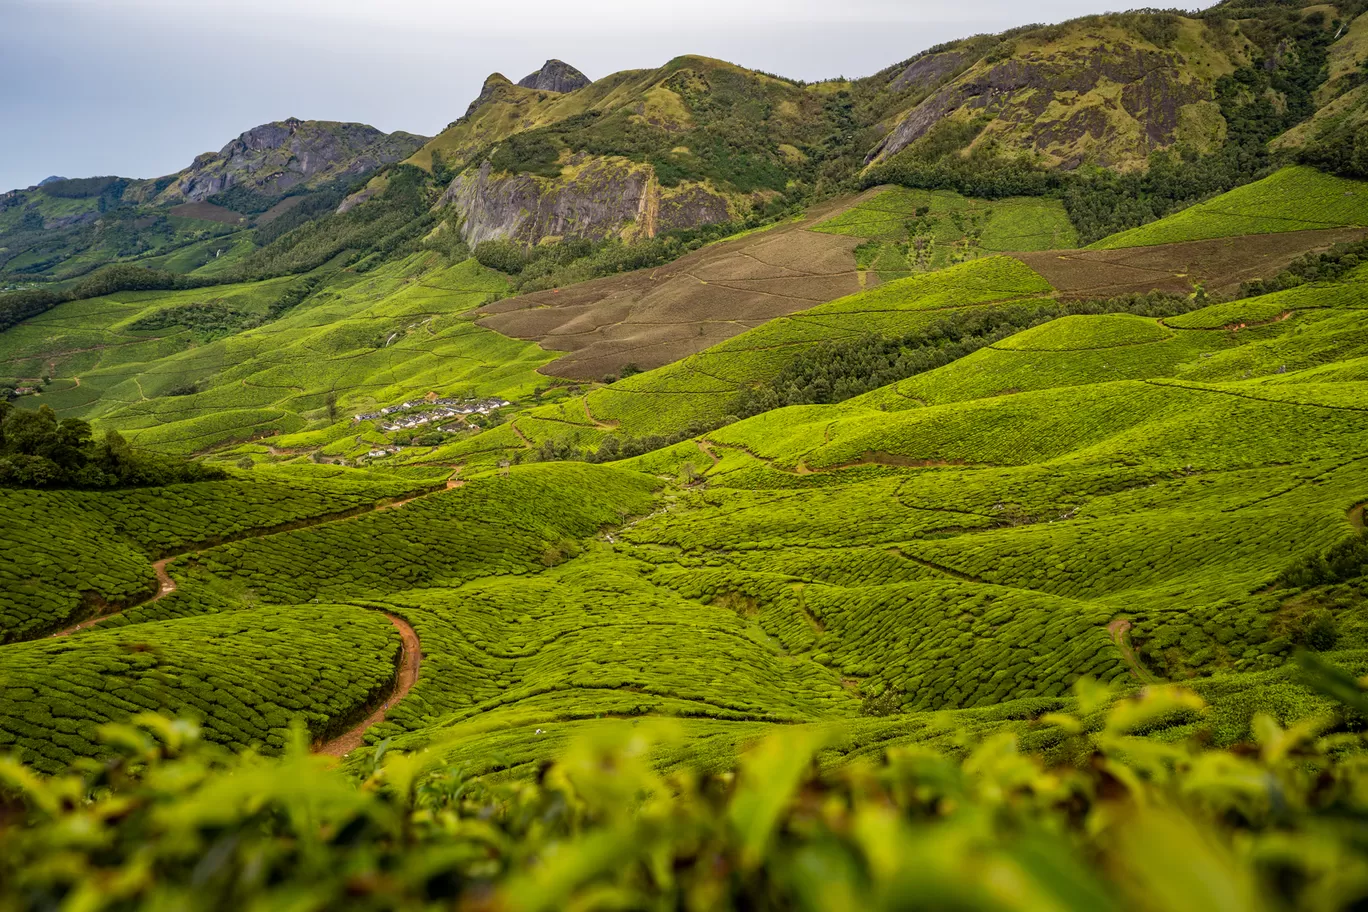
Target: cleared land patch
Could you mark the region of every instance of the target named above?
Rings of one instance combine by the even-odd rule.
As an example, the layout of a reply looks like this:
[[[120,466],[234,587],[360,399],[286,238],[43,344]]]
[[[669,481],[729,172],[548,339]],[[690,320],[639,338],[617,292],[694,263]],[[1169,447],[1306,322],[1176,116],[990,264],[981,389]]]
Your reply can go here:
[[[480,325],[515,338],[536,341],[545,348],[569,353],[538,369],[547,375],[582,380],[597,380],[631,365],[644,370],[670,363],[778,317],[859,291],[862,286],[853,251],[858,242],[852,238],[809,230],[823,216],[854,203],[848,200],[815,210],[802,220],[706,247],[665,266],[506,299],[479,309]]]
[[[1233,293],[1243,282],[1276,275],[1298,257],[1364,238],[1368,228],[1328,228],[1312,230],[1271,232],[1254,235],[1113,248],[1018,253],[1013,255],[1045,277],[1065,298],[1078,299],[1101,298],[1155,290],[1185,294],[1200,285],[1210,292]]]

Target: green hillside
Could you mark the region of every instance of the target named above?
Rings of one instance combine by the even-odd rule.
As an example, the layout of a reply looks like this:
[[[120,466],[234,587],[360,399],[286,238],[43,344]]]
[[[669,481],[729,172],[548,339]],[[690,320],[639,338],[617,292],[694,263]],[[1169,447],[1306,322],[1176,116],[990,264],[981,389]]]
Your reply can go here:
[[[0,909],[887,909],[1348,912],[1368,903],[1368,190],[1353,156],[1366,27],[1358,7],[1223,4],[1199,13],[1125,12],[948,43],[866,78],[806,84],[697,56],[593,80],[555,60],[517,84],[493,75],[465,114],[431,141],[356,125],[293,121],[259,127],[160,186],[104,178],[58,182],[4,198],[0,258],[11,289],[0,297],[0,855]],[[337,152],[306,175],[297,161],[314,142]],[[148,221],[116,245],[109,230],[124,218]]]
[[[1241,187],[1151,224],[1113,235],[1091,245],[1089,249],[1113,249],[1291,231],[1368,226],[1368,192],[1362,182],[1335,177],[1307,167],[1295,167],[1282,170],[1262,181]]]

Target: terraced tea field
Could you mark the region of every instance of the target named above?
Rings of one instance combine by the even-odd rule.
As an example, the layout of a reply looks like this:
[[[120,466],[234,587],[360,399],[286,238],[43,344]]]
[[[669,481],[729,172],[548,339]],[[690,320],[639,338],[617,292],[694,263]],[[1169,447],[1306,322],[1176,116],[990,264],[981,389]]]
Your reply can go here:
[[[1291,587],[1283,577],[1300,558],[1329,553],[1362,533],[1351,520],[1368,489],[1365,382],[1351,368],[1368,360],[1368,318],[1356,273],[1340,284],[1301,288],[1161,320],[1128,315],[1068,316],[1019,333],[960,361],[838,405],[782,408],[612,467],[552,462],[470,474],[464,485],[388,509],[204,548],[167,566],[177,589],[61,642],[5,647],[21,694],[53,719],[5,724],[12,741],[54,761],[89,750],[89,720],[39,671],[45,663],[111,664],[132,689],[199,715],[223,743],[279,743],[278,717],[245,715],[246,696],[214,677],[219,667],[251,669],[236,649],[271,650],[269,636],[314,637],[321,650],[297,661],[325,676],[342,657],[367,672],[313,694],[311,705],[284,707],[264,675],[262,702],[305,715],[315,739],[340,731],[393,688],[397,633],[383,615],[404,618],[423,651],[416,683],[366,732],[352,764],[383,738],[404,750],[426,746],[480,770],[526,769],[560,749],[585,725],[606,716],[687,718],[700,741],[689,756],[720,767],[765,726],[842,722],[851,758],[880,743],[942,742],[928,714],[948,711],[961,727],[1008,728],[1064,702],[1082,676],[1125,690],[1153,680],[1193,680],[1213,694],[1225,742],[1248,737],[1247,699],[1288,724],[1317,704],[1279,676],[1313,616],[1328,615],[1332,639],[1316,641],[1343,665],[1368,668],[1368,613],[1355,588]],[[1035,294],[1039,281],[1014,260],[983,260],[961,266],[938,299],[936,276],[918,278],[927,307],[956,305],[973,278],[983,297]],[[835,326],[849,312],[890,320],[917,319],[888,292],[823,311]],[[532,419],[603,433],[599,413],[576,413],[571,399]],[[192,676],[169,643],[183,632],[206,661]],[[1242,376],[1274,350],[1291,366]],[[869,711],[897,713],[898,722],[859,721]],[[224,701],[194,700],[224,688]]]
[[[899,743],[955,747],[952,732],[1012,732],[1045,751],[1057,744],[1033,720],[1069,705],[1079,680],[1092,679],[1120,694],[1155,681],[1189,681],[1210,699],[1220,744],[1249,738],[1249,701],[1286,725],[1323,706],[1285,668],[1296,648],[1313,647],[1358,674],[1368,670],[1368,616],[1360,577],[1338,570],[1359,545],[1368,486],[1368,270],[1257,297],[1125,312],[1064,311],[1056,302],[1118,289],[1229,287],[1359,231],[1312,230],[1190,241],[1181,219],[1148,227],[1182,244],[1087,251],[1042,250],[1070,239],[1052,204],[1018,200],[989,204],[900,189],[870,193],[840,210],[715,245],[660,270],[491,304],[503,281],[472,262],[433,272],[415,257],[368,274],[336,275],[277,321],[220,337],[193,326],[136,330],[199,301],[201,293],[127,295],[63,305],[0,336],[5,362],[55,377],[39,400],[126,430],[138,444],[176,454],[212,449],[231,480],[118,491],[1,490],[0,564],[0,741],[52,770],[78,756],[102,756],[97,727],[153,706],[195,717],[218,744],[280,751],[291,718],[302,719],[313,742],[359,771],[382,740],[498,776],[528,772],[608,717],[683,719],[693,741],[660,757],[727,769],[743,745],[780,725],[842,732],[824,761],[834,766]],[[617,313],[695,327],[701,312],[675,311],[661,289],[696,287],[677,301],[711,302],[722,285],[757,302],[777,280],[823,291],[795,308],[795,296],[676,351],[692,354],[609,384],[550,388],[536,370],[555,356],[490,329],[540,321],[542,340],[584,334],[567,364],[626,354]],[[777,381],[798,359],[865,339],[952,340],[960,318],[1033,314],[969,353],[834,404],[775,408],[735,421],[743,394]],[[390,444],[374,420],[349,416],[428,393],[514,399],[476,429],[379,458],[371,471],[317,464]],[[966,261],[861,288],[851,262],[860,237],[896,246],[909,221],[955,214],[978,238]],[[247,315],[269,309],[287,285],[276,281],[215,289],[217,306]],[[566,457],[653,435],[644,455],[596,466]],[[824,238],[837,269],[823,277],[798,239]],[[1271,178],[1273,189],[1331,187],[1295,170]],[[1035,252],[988,256],[992,237]],[[1156,730],[1180,737],[1188,723],[1169,720]]]
[[[1109,250],[1250,235],[1342,228],[1368,228],[1368,187],[1362,182],[1329,175],[1304,166],[1283,168],[1266,179],[1243,186],[1154,223],[1110,236],[1091,245],[1089,249]]]
[[[64,304],[0,335],[0,376],[53,379],[50,389],[29,401],[122,429],[134,445],[176,455],[208,451],[222,444],[321,427],[358,412],[369,411],[415,395],[519,397],[539,383],[535,369],[550,358],[534,345],[517,342],[475,325],[468,312],[503,291],[503,279],[472,261],[447,269],[421,269],[421,254],[412,262],[393,264],[369,274],[337,276],[278,320],[229,336],[207,339],[190,324],[138,330],[135,324],[195,303],[207,303],[249,316],[266,308],[290,283],[284,280],[173,293],[139,292]]]
[[[861,264],[874,271],[885,282],[948,266],[981,256],[1013,251],[1057,250],[1077,247],[1077,235],[1059,200],[1020,197],[994,201],[975,200],[951,191],[926,191],[894,187],[866,193],[855,206],[815,226],[815,231],[863,238],[866,242],[858,251]]]
[[[0,488],[0,504],[7,521],[0,525],[0,642],[37,637],[157,594],[158,586],[152,562],[167,555],[187,552],[221,541],[249,537],[365,510],[442,486],[441,475],[408,479],[318,467],[300,467],[222,481],[118,491],[42,491]]]

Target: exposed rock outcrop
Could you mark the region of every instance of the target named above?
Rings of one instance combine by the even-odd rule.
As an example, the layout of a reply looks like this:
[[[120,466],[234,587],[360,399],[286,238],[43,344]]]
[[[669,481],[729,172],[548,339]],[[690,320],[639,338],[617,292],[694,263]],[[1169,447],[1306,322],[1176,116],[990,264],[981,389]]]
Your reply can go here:
[[[1191,76],[1182,57],[1176,52],[1097,45],[980,63],[942,86],[902,116],[888,136],[869,156],[870,160],[892,156],[926,134],[936,124],[950,116],[971,117],[985,114],[995,119],[990,134],[1005,146],[1042,153],[1056,165],[1072,168],[1089,156],[1099,164],[1122,166],[1143,161],[1149,152],[1176,142],[1186,106],[1211,101],[1212,86]],[[907,86],[932,82],[954,66],[948,55],[934,55],[917,60],[893,81]]]
[[[487,163],[456,176],[439,201],[438,206],[454,206],[460,214],[462,236],[471,246],[487,240],[508,239],[533,244],[547,237],[578,237],[598,240],[614,236],[651,237],[662,232],[729,220],[731,212],[726,198],[697,183],[662,191],[651,166],[618,158],[600,158],[581,155],[567,163],[563,177],[548,179],[526,174],[499,174]]]
[[[558,59],[550,59],[537,71],[523,78],[517,84],[524,88],[561,93],[571,92],[590,84],[590,80],[576,68]]]
[[[247,131],[215,153],[202,154],[155,200],[159,203],[197,202],[239,185],[267,196],[282,194],[301,184],[314,185],[363,174],[385,164],[403,159],[420,147],[426,138],[402,132],[388,134],[364,124],[289,119],[263,125]]]
[[[892,79],[888,86],[890,91],[899,92],[906,90],[927,89],[934,87],[949,77],[956,75],[964,69],[975,59],[969,50],[953,50],[944,52],[925,54],[915,59]]]

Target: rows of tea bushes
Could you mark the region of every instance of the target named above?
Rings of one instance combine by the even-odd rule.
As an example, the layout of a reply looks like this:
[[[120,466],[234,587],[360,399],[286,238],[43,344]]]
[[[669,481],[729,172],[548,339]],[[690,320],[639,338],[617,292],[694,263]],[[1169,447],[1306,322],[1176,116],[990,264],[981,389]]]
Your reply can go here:
[[[989,709],[777,729],[712,720],[670,725],[629,722],[529,724],[534,717],[504,717],[500,726],[453,727],[449,740],[419,754],[393,750],[360,771],[364,786],[310,757],[302,734],[279,761],[233,758],[205,743],[196,727],[149,715],[106,731],[114,757],[103,769],[71,768],[48,780],[12,760],[0,762],[13,811],[0,820],[0,845],[14,872],[0,884],[0,902],[18,906],[82,900],[93,906],[162,904],[187,910],[283,906],[304,896],[320,907],[417,908],[482,904],[539,911],[600,905],[694,909],[902,909],[912,905],[980,910],[1245,909],[1350,909],[1365,896],[1363,735],[1351,721],[1368,709],[1360,656],[1345,656],[1350,672],[1307,658],[1308,682],[1244,678],[1190,690],[1161,686],[1120,700],[1095,681],[1080,680],[1072,697],[1018,701]],[[1223,749],[1230,731],[1239,731],[1239,747]],[[1245,696],[1262,707],[1251,716]]]
[[[171,565],[174,575],[185,584],[166,598],[108,621],[113,624],[129,624],[225,608],[224,593],[230,592],[230,603],[240,602],[244,596],[278,605],[377,596],[418,588],[441,587],[492,575],[530,573],[560,562],[574,552],[576,541],[649,510],[658,481],[632,472],[575,463],[556,463],[519,467],[507,477],[493,476],[471,481],[461,488],[437,493],[397,509],[372,512],[351,519],[217,546]]]
[[[158,588],[150,562],[162,555],[190,550],[213,541],[256,534],[277,527],[308,522],[429,489],[442,480],[428,472],[408,479],[311,466],[219,481],[106,491],[0,489],[0,510],[6,517],[0,532],[0,641],[32,638],[154,594]]]
[[[1148,225],[1111,235],[1093,244],[1090,249],[1115,249],[1208,239],[1311,229],[1368,225],[1368,186],[1361,182],[1333,176],[1303,166],[1284,168],[1266,179],[1243,186]]]
[[[102,628],[59,639],[6,646],[0,653],[0,749],[16,754],[46,772],[57,772],[77,758],[108,755],[97,734],[101,724],[124,721],[141,712],[162,712],[193,718],[203,726],[206,738],[238,751],[255,745],[271,753],[281,750],[291,720],[302,720],[317,738],[336,733],[387,691],[393,680],[401,643],[397,631],[381,613],[352,606],[310,606],[261,609],[112,630]]]
[[[872,679],[874,689],[891,688],[900,693],[900,708],[915,711],[992,705],[1016,698],[1062,696],[1083,675],[1118,684],[1130,678],[1120,654],[1103,629],[1110,615],[1104,607],[1038,593],[942,579],[934,582],[865,587],[855,592],[811,585],[804,589],[805,604],[826,628],[815,647],[818,661],[832,664],[849,676]]]
[[[157,579],[143,550],[110,532],[102,517],[88,513],[54,509],[51,492],[4,489],[0,491],[0,509],[6,520],[0,523],[0,642],[33,638],[101,611],[105,606],[126,604],[156,593]]]

